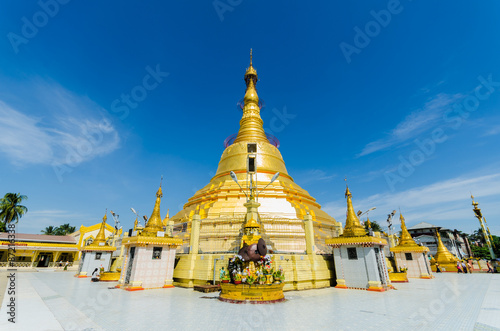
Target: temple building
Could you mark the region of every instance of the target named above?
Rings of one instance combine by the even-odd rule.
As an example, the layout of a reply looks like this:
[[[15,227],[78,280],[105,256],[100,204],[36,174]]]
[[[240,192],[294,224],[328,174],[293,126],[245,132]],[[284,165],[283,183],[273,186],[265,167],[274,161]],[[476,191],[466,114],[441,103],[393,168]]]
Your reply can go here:
[[[14,261],[9,266],[16,268],[44,268],[57,267],[60,260],[64,265],[67,260],[71,266],[77,258],[79,251],[74,237],[70,236],[43,235],[39,234],[30,234],[16,233],[14,246],[16,251]],[[8,233],[0,233],[0,267],[8,267],[8,254],[9,245],[12,245],[8,238]]]
[[[93,241],[89,244],[81,248],[82,255],[81,257],[77,275],[79,278],[90,277],[95,269],[102,269],[102,271],[108,271],[110,268],[112,258],[112,254],[116,251],[116,247],[112,246],[106,241],[105,232],[107,216],[106,213],[103,218],[99,232]]]
[[[256,86],[258,79],[257,72],[253,66],[251,54],[250,64],[244,76],[246,87],[245,95],[240,105],[243,113],[237,135],[226,139],[225,146],[215,175],[206,186],[195,193],[178,213],[171,218],[176,229],[185,228],[181,235],[185,243],[178,251],[180,259],[174,271],[174,284],[190,287],[196,284],[204,284],[213,280],[214,263],[217,271],[223,264],[224,259],[238,252],[241,242],[246,209],[244,205],[247,200],[246,193],[239,188],[254,185],[258,193],[256,198],[260,204],[259,212],[262,232],[262,236],[288,275],[285,290],[326,287],[330,285],[333,266],[331,255],[332,250],[324,243],[327,238],[336,237],[342,233],[342,225],[326,213],[311,195],[297,184],[289,174],[275,138],[265,132],[260,114],[262,104],[257,94]],[[304,220],[308,214],[311,218],[312,230],[310,237],[314,241],[309,244],[314,250],[314,254],[306,255],[306,233]],[[254,167],[256,180],[251,184],[247,171],[249,166]],[[279,178],[268,186],[269,180],[279,171]],[[240,184],[234,182],[229,174],[234,172]],[[200,230],[192,240],[193,231],[198,225]]]
[[[165,234],[162,220],[160,214],[160,206],[162,195],[161,184],[156,194],[156,200],[153,211],[146,225],[143,229],[137,229],[137,223],[135,224],[133,233],[131,237],[127,237],[122,240],[122,244],[125,248],[126,254],[120,276],[118,287],[131,291],[155,288],[162,288],[173,287],[173,274],[176,251],[177,247],[182,244],[182,240]]]
[[[386,290],[390,287],[390,282],[383,247],[387,245],[387,240],[367,235],[365,228],[361,225],[352,205],[352,196],[347,186],[345,195],[347,199],[347,204],[346,225],[343,233],[339,238],[326,239],[326,244],[332,246],[334,258],[337,288],[344,288],[365,289],[371,291],[378,291],[382,292]]]
[[[438,242],[436,234],[436,231],[439,231],[442,238],[442,242],[451,253],[461,258],[467,258],[473,255],[472,254],[466,234],[462,234],[456,230],[452,230],[441,227],[425,222],[421,222],[407,229],[408,231],[416,242],[429,248],[429,254],[434,256],[437,252]]]
[[[394,253],[395,262],[398,268],[403,268],[407,269],[407,277],[414,278],[420,278],[429,279],[433,278],[429,261],[427,254],[429,250],[426,246],[418,245],[413,239],[409,233],[406,226],[404,217],[400,213],[401,228],[402,232],[397,246],[391,248],[390,251]]]

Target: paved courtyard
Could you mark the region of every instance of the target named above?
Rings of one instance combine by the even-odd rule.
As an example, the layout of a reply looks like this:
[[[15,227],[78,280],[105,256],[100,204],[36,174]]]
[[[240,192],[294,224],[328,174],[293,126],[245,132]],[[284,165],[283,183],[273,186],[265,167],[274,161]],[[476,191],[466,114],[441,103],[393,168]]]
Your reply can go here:
[[[89,279],[75,279],[72,272],[18,272],[16,276],[16,324],[8,323],[7,306],[10,296],[5,292],[0,312],[0,330],[158,330],[162,329],[177,330],[322,330],[326,329],[347,330],[500,330],[500,274],[438,274],[434,280],[411,279],[411,283],[395,284],[397,290],[381,293],[356,290],[346,290],[331,288],[315,290],[286,292],[287,302],[270,305],[238,305],[218,301],[216,292],[206,294],[183,288],[149,290],[133,292],[108,288],[116,283],[91,283]]]

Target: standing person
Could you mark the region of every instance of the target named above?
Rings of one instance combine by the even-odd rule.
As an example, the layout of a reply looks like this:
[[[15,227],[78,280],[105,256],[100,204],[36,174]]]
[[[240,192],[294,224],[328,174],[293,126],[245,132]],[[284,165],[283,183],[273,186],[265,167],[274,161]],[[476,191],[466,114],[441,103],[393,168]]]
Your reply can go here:
[[[57,269],[58,268],[62,267],[62,261],[61,259],[58,263]]]
[[[467,267],[465,262],[463,260],[461,263],[462,269],[464,273],[468,273]]]
[[[488,270],[487,273],[491,273],[489,272],[493,273],[493,269],[492,269],[490,264],[488,260],[487,263]]]
[[[468,265],[469,273],[473,274],[472,273],[473,267],[472,260],[469,260],[467,264]]]
[[[67,270],[69,263],[68,261],[65,262],[64,271],[66,271]]]
[[[460,261],[458,261],[457,264],[457,273],[462,273],[463,271],[462,272],[462,267]]]
[[[441,270],[438,263],[436,261],[435,267],[436,265],[436,273],[441,273]]]
[[[91,281],[96,282],[100,281],[99,280],[99,270],[98,268],[94,268],[96,269],[92,272],[92,276]]]

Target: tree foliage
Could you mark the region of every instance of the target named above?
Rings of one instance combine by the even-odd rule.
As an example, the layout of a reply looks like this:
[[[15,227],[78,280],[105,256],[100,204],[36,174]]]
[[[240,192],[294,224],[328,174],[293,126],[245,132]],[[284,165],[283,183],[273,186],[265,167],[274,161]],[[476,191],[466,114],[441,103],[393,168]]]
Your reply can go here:
[[[75,226],[71,226],[69,225],[71,224],[67,223],[58,227],[50,226],[47,227],[43,230],[41,232],[46,235],[53,235],[64,236],[72,233],[75,232]]]
[[[17,224],[20,219],[27,213],[28,209],[27,207],[21,204],[23,200],[27,200],[27,196],[19,193],[6,193],[2,199],[0,199],[0,220],[3,226],[0,226],[0,230],[5,231],[8,224],[13,223]]]
[[[370,221],[370,225],[372,230],[375,232],[383,232],[383,230],[381,226],[375,221]],[[364,226],[367,231],[368,231],[368,222],[364,222]]]

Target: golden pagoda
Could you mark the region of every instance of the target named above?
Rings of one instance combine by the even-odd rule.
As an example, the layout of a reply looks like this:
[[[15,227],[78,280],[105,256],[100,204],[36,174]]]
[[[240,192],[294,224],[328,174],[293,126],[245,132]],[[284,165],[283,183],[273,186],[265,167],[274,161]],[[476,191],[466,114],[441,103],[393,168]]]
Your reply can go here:
[[[428,279],[433,278],[427,254],[429,251],[429,247],[418,245],[414,240],[408,231],[402,213],[400,213],[401,229],[401,236],[398,245],[389,250],[394,253],[397,267],[406,269],[407,276],[411,278],[421,278]]]
[[[345,196],[347,200],[347,204],[346,223],[343,234],[337,238],[326,239],[326,244],[333,248],[336,276],[337,288],[346,288],[363,289],[382,292],[391,287],[383,247],[387,245],[387,241],[384,239],[368,235],[355,212],[352,203],[352,195],[347,186]]]
[[[442,271],[453,272],[457,272],[457,263],[459,259],[449,251],[443,243],[441,239],[441,234],[440,236],[439,230],[436,229],[436,234],[438,241],[438,245],[436,254],[434,256],[435,261],[439,266]],[[432,266],[432,271],[436,272],[436,266],[434,263]]]
[[[129,291],[141,290],[155,288],[166,288],[173,287],[172,281],[176,250],[178,246],[182,245],[182,239],[174,237],[164,231],[163,222],[160,215],[160,209],[161,199],[163,195],[161,184],[156,194],[156,199],[152,214],[148,220],[146,226],[142,229],[138,229],[136,224],[133,236],[123,239],[121,244],[125,246],[126,252],[126,256],[117,287],[121,287]]]
[[[315,253],[329,254],[332,250],[324,244],[325,239],[338,236],[342,231],[342,225],[327,214],[310,194],[294,182],[293,178],[289,175],[282,156],[276,144],[270,142],[263,128],[263,121],[260,116],[260,105],[256,87],[258,80],[257,72],[253,66],[251,52],[249,65],[244,76],[246,90],[241,106],[243,112],[238,133],[233,143],[228,143],[221,157],[216,173],[207,185],[195,193],[178,213],[171,218],[175,224],[187,223],[187,230],[182,239],[190,242],[194,216],[199,209],[200,225],[198,250],[202,253],[207,254],[216,253],[219,257],[221,252],[236,253],[241,246],[242,233],[245,221],[247,196],[230,176],[231,171],[235,173],[238,180],[242,187],[250,187],[250,178],[247,171],[250,156],[255,167],[253,182],[258,193],[255,197],[256,202],[260,203],[259,212],[262,231],[261,235],[274,253],[291,254],[306,253],[306,237],[303,218],[309,213],[313,220]],[[185,266],[181,255],[174,277],[182,286],[192,286],[193,280],[189,280],[195,261]],[[211,271],[201,271],[196,274],[208,279],[198,279],[193,282],[205,282],[211,278]],[[189,253],[196,249],[185,245],[179,253]],[[278,179],[266,187],[276,172],[280,173]],[[310,280],[303,280],[311,287],[319,286],[317,281],[313,286]],[[201,263],[207,264],[206,259],[213,258],[207,255]],[[322,285],[327,286],[326,273]]]
[[[109,271],[113,252],[116,251],[116,247],[109,245],[106,240],[105,233],[107,216],[106,212],[103,218],[99,231],[92,243],[81,248],[82,256],[80,260],[78,272],[76,276],[80,278],[89,277],[95,269],[105,269],[101,271]]]

